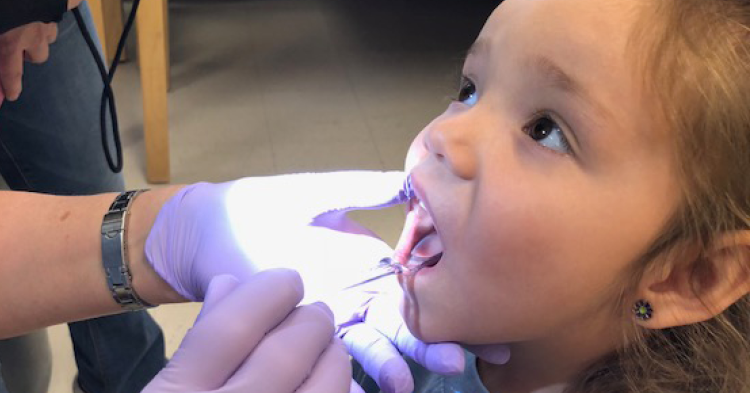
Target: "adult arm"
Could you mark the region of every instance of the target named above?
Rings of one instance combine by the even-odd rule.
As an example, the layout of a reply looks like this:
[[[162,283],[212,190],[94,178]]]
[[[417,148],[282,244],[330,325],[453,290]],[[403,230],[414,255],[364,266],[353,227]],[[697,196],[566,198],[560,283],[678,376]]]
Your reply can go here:
[[[0,196],[0,297],[0,338],[10,337],[44,326],[120,312],[121,308],[112,298],[106,283],[101,254],[101,221],[115,197],[115,193],[81,197],[55,196],[23,192],[1,191]],[[134,288],[143,299],[152,304],[184,301],[170,286],[160,279],[145,261],[143,245],[160,207],[180,187],[170,187],[143,193],[132,203],[127,228],[128,253]]]
[[[180,189],[172,188],[143,193],[132,205],[127,237],[134,288],[145,301],[157,304],[183,300],[176,293],[192,300],[205,300],[210,281],[221,275],[231,275],[243,282],[250,280],[259,271],[277,267],[299,269],[311,300],[336,294],[331,290],[352,283],[352,279],[383,256],[392,255],[393,250],[363,227],[346,219],[345,212],[356,206],[371,209],[402,202],[404,173],[341,172],[326,174],[308,174],[246,179],[220,184],[197,184]],[[119,311],[106,288],[100,253],[100,224],[115,194],[89,197],[60,197],[15,193],[0,193],[0,293],[6,300],[0,307],[0,336],[16,334],[37,327]],[[394,345],[408,353],[414,348],[440,354],[401,336],[380,338],[380,334],[367,326],[370,334],[346,337],[350,344],[356,340],[355,357],[377,355],[369,370],[377,370],[380,382],[389,385],[387,391],[409,391],[404,386],[410,383],[411,377],[396,348],[383,350]],[[342,317],[358,315],[363,303],[353,302],[353,308],[336,308]],[[433,362],[428,357],[415,356],[429,367]],[[166,279],[161,282],[150,266]],[[368,345],[378,339],[378,346]]]

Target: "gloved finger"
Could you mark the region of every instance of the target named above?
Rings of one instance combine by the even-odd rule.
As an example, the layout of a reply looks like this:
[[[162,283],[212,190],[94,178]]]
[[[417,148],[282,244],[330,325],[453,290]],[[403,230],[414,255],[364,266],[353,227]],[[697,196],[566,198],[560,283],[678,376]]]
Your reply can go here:
[[[357,234],[367,236],[378,239],[381,239],[375,232],[351,219],[347,216],[345,211],[335,211],[331,212],[325,213],[314,218],[311,225],[330,229],[351,234]]]
[[[411,371],[399,352],[387,338],[374,329],[363,323],[349,327],[342,339],[352,357],[359,363],[367,374],[376,382],[383,392],[390,393],[411,393],[415,387]]]
[[[164,370],[160,374],[161,378],[178,386],[191,386],[197,391],[217,389],[225,384],[266,335],[275,328],[286,318],[303,296],[301,279],[295,271],[282,269],[274,269],[256,274],[234,290],[202,317],[187,334],[180,347]]]
[[[384,172],[350,171],[352,172],[337,172],[325,174],[317,181],[319,185],[317,191],[321,193],[326,205],[322,206],[321,213],[328,211],[345,211],[357,209],[378,209],[406,202],[408,198],[404,191],[407,178],[405,173],[400,171]],[[332,194],[330,190],[336,190]]]
[[[353,380],[351,380],[350,388],[349,392],[352,393],[365,393],[365,392],[362,387]]]
[[[401,325],[400,329],[393,331],[379,332],[390,339],[402,354],[410,357],[430,371],[440,374],[447,375],[458,375],[463,373],[465,365],[465,356],[462,348],[458,344],[452,343],[440,343],[428,344],[423,342],[412,335],[405,325]]]
[[[202,307],[200,312],[196,319],[196,323],[200,320],[223,299],[233,291],[240,283],[238,279],[230,275],[221,275],[214,278],[210,281]]]
[[[462,347],[455,343],[441,343],[427,344],[417,339],[409,333],[408,336],[403,334],[396,344],[398,349],[405,355],[410,357],[427,369],[435,373],[445,375],[459,375],[464,372],[465,364],[465,356]]]
[[[295,391],[307,379],[321,355],[329,345],[334,334],[333,317],[329,309],[320,302],[306,306],[298,307],[278,326],[267,334],[232,377],[228,384],[253,391],[268,393],[286,393]],[[351,377],[350,373],[345,382]]]
[[[511,356],[510,347],[502,344],[495,344],[493,345],[467,345],[466,349],[474,354],[479,358],[490,363],[500,365],[508,363]]]
[[[297,393],[334,393],[338,392],[345,393],[350,392],[352,369],[348,354],[344,345],[339,339],[334,337],[315,365],[310,375],[297,390]]]
[[[22,88],[23,64],[23,53],[20,49],[16,51],[0,53],[0,86],[1,84],[6,100],[13,101],[17,100],[20,95]]]
[[[356,209],[378,209],[406,202],[406,196],[403,191],[406,175],[402,172],[346,171],[327,173],[309,173],[286,175],[279,177],[250,178],[226,184],[232,188],[227,192],[227,206],[241,206],[246,211],[257,211],[259,218],[268,214],[264,207],[283,205],[286,210],[284,216],[293,218],[302,224],[308,224],[317,216],[326,212]],[[247,206],[247,198],[252,198],[255,206]]]
[[[408,329],[397,306],[399,301],[397,294],[389,293],[375,298],[369,305],[367,319],[367,324],[389,339],[401,353],[411,358],[429,370],[433,372],[445,375],[457,375],[463,373],[465,365],[465,357],[463,349],[456,343],[443,343],[427,344],[416,338]]]

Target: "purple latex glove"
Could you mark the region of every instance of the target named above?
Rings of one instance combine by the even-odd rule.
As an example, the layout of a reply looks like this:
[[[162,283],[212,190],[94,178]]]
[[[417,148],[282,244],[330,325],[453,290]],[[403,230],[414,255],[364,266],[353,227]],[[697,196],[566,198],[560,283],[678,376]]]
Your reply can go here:
[[[509,348],[507,345],[499,344],[489,344],[485,345],[466,345],[465,348],[479,358],[487,362],[500,365],[508,363],[511,357],[511,353]]]
[[[413,336],[403,321],[399,308],[400,300],[402,295],[394,276],[361,288],[351,290],[336,301],[328,301],[336,317],[336,324],[340,326],[338,334],[343,340],[349,351],[360,364],[368,375],[387,393],[405,393],[414,391],[414,382],[409,368],[399,355],[399,352],[411,358],[432,372],[447,375],[463,374],[465,363],[463,348],[454,343],[444,343],[426,344]],[[342,303],[349,303],[355,301],[360,301],[361,306],[356,314],[344,322],[338,312],[339,309],[354,309],[350,304],[342,307]],[[352,294],[351,291],[358,291],[360,294]]]
[[[400,289],[393,290],[393,286],[386,280],[382,280],[366,287],[349,291],[341,297],[326,301],[334,313],[336,325],[340,328],[337,333],[341,338],[352,356],[385,393],[409,393],[414,391],[414,383],[411,371],[400,355],[406,355],[427,369],[435,373],[445,375],[457,375],[464,372],[465,364],[464,348],[473,353],[479,358],[494,364],[506,364],[510,358],[510,348],[505,344],[467,345],[463,348],[455,343],[425,343],[414,337],[403,320],[399,307],[402,295]],[[358,303],[360,307],[354,307],[351,303]],[[351,291],[359,291],[352,295]],[[347,313],[339,312],[346,309]],[[352,315],[351,310],[356,310]]]
[[[303,295],[301,279],[294,271],[277,269],[258,274],[241,284],[235,277],[219,276],[211,281],[202,310],[194,326],[187,334],[171,361],[144,389],[144,393],[191,392],[239,392],[286,393],[295,392],[322,393],[351,392],[351,366],[345,349],[338,339],[331,339],[334,331],[333,317],[329,309],[321,303],[296,308]]]
[[[159,214],[146,244],[146,256],[159,275],[184,297],[193,300],[203,299],[210,280],[217,275],[230,274],[244,281],[260,270],[277,267],[292,268],[300,272],[304,282],[307,300],[335,299],[341,289],[362,278],[363,271],[375,265],[380,258],[392,255],[393,250],[367,229],[347,218],[345,212],[349,210],[381,208],[403,202],[403,196],[399,196],[406,175],[401,172],[338,172],[319,174],[304,174],[245,179],[221,184],[198,184],[186,187],[167,202]],[[392,342],[372,328],[369,335],[351,335],[348,340],[356,343],[351,352],[356,359],[378,358],[368,369],[373,372],[385,391],[402,391],[398,386],[413,386],[412,377],[398,350],[410,354],[409,348],[422,346],[401,336],[399,342]],[[347,320],[356,315],[373,295],[352,296],[348,305],[336,306],[334,310],[338,320]],[[438,362],[431,355],[420,359],[429,368]],[[449,368],[451,371],[463,367],[463,360]]]
[[[346,321],[341,321],[337,311],[341,307],[338,303],[355,301],[358,295],[349,293],[337,301],[328,302],[337,318],[336,323],[339,327],[338,335],[342,338],[349,351],[365,370],[385,392],[412,392],[414,388],[410,370],[404,362],[397,360],[396,347],[403,354],[408,356],[432,372],[447,375],[456,375],[464,372],[465,360],[463,349],[454,343],[441,343],[427,344],[414,337],[405,324],[399,309],[402,293],[395,280],[383,280],[355,290],[360,292],[359,298],[365,300],[357,313]],[[493,344],[491,345],[466,345],[466,349],[485,361],[496,364],[506,364],[510,358],[510,350],[507,345]],[[342,308],[347,309],[355,308],[350,305]]]
[[[373,233],[345,219],[344,211],[356,208],[380,208],[403,202],[403,196],[399,197],[405,178],[404,172],[349,172],[300,174],[242,179],[219,184],[201,183],[187,186],[166,202],[159,213],[146,242],[145,251],[147,259],[161,277],[185,298],[195,301],[202,300],[212,277],[229,274],[243,281],[259,271],[282,267],[297,270],[303,278],[308,299],[317,300],[348,285],[361,276],[361,272],[393,251],[382,241],[373,241]]]

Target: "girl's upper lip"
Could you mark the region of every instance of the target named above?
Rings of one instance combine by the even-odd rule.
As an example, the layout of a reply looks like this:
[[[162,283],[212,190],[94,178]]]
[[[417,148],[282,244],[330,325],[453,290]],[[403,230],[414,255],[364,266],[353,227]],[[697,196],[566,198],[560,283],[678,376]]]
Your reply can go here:
[[[432,211],[429,200],[425,192],[421,182],[418,177],[412,174],[411,178],[412,186],[414,194],[417,199],[424,207],[432,221],[435,230],[437,230],[437,226],[435,222],[435,218]]]

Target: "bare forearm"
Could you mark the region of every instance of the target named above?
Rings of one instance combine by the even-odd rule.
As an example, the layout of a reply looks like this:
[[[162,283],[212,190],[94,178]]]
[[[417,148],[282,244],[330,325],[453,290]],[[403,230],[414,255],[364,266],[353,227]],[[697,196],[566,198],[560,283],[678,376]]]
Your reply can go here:
[[[117,194],[106,194],[82,197],[65,197],[15,192],[0,192],[0,299],[0,338],[17,335],[39,327],[119,312],[120,308],[113,300],[106,283],[102,266],[100,229],[102,218]],[[142,194],[132,205],[127,231],[131,269],[135,288],[145,300],[156,304],[181,300],[150,268],[143,255],[143,245],[161,205],[176,189],[163,189]]]

